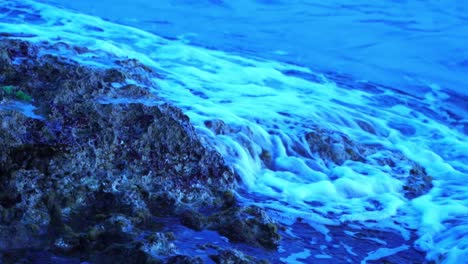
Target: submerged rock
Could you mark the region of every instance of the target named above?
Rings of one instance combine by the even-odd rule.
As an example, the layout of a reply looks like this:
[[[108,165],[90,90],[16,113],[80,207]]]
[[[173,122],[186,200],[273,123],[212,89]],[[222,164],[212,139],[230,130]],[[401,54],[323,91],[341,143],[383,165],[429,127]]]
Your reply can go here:
[[[317,129],[306,134],[306,140],[312,153],[316,153],[322,158],[326,160],[330,160],[339,165],[343,164],[346,160],[361,161],[365,161],[363,150],[348,137],[341,133],[334,131],[330,131],[321,129]]]
[[[231,240],[235,242],[243,242],[249,244],[263,247],[267,249],[275,249],[278,247],[281,237],[278,231],[278,224],[269,217],[263,209],[255,206],[250,206],[242,208],[235,207],[213,215],[209,217],[209,228],[217,231]]]
[[[218,231],[222,235],[226,237],[231,241],[244,243],[272,250],[278,247],[281,237],[278,230],[278,224],[269,217],[263,209],[255,206],[240,207],[236,206],[232,206],[222,211],[206,216],[200,213],[192,211],[187,211],[181,214],[181,223],[190,228],[197,230],[209,229]]]
[[[379,166],[389,166],[392,170],[392,176],[403,181],[403,189],[402,191],[406,198],[411,199],[418,197],[428,192],[433,186],[431,176],[427,175],[425,169],[415,162],[407,158],[400,152],[393,150],[383,150],[379,145],[371,145],[361,144],[352,140],[344,133],[318,128],[317,128],[305,135],[306,141],[312,154],[318,155],[318,157],[331,164],[331,166],[342,165],[347,161],[352,161],[372,164]],[[373,155],[379,152],[379,155]]]
[[[433,186],[432,181],[432,177],[427,174],[424,168],[417,164],[414,164],[410,170],[409,175],[406,179],[405,185],[403,187],[404,192],[406,197],[410,199],[418,197],[427,193]]]

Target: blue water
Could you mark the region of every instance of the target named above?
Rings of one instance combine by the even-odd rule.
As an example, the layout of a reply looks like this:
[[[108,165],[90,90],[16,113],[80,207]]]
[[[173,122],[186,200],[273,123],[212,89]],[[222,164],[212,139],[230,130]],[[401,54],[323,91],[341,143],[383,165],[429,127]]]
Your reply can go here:
[[[358,78],[386,84],[396,88],[416,93],[426,89],[428,84],[435,83],[444,88],[468,95],[468,51],[466,47],[468,36],[468,5],[462,1],[453,0],[407,1],[402,0],[368,1],[364,0],[350,1],[337,0],[327,1],[301,0],[243,0],[233,1],[211,0],[160,0],[156,1],[138,0],[130,2],[121,0],[111,1],[71,1],[51,0],[45,1],[124,24],[134,26],[165,37],[183,39],[189,43],[245,55],[276,59],[310,67],[321,72],[337,72]]]
[[[341,245],[333,230],[341,226],[350,237],[354,233],[344,227],[350,222],[364,227],[401,233],[404,243],[384,242],[379,250],[362,250],[361,262],[396,254],[413,246],[426,254],[426,259],[444,263],[463,263],[468,256],[468,173],[468,46],[468,4],[461,1],[354,1],[244,0],[230,1],[214,0],[106,1],[33,1],[5,0],[1,3],[0,30],[34,42],[47,41],[58,46],[48,52],[69,57],[93,67],[113,67],[112,56],[138,59],[158,72],[151,85],[141,84],[184,110],[202,137],[219,151],[235,170],[241,179],[239,197],[245,204],[256,204],[269,210],[272,216],[287,227],[290,235],[302,238],[301,243],[280,248],[285,263],[308,263],[334,257],[326,247],[333,245],[342,246],[351,252],[358,250],[351,245]],[[381,148],[361,162],[348,160],[339,166],[307,150],[304,134],[315,127],[343,133],[363,145],[377,145]],[[391,168],[378,162],[381,158],[391,157],[396,151],[423,166],[434,179],[434,186],[429,193],[413,200],[402,196],[403,180],[411,165],[407,160],[395,159],[397,166]],[[204,125],[207,120],[222,119],[230,129],[227,133],[216,135]],[[88,47],[88,53],[76,54],[59,46],[63,43]],[[322,237],[312,244],[310,230],[301,232],[305,225]],[[267,165],[259,158],[264,151],[271,153],[271,164]],[[416,241],[410,239],[410,232],[416,233]],[[316,254],[322,247],[327,254]]]

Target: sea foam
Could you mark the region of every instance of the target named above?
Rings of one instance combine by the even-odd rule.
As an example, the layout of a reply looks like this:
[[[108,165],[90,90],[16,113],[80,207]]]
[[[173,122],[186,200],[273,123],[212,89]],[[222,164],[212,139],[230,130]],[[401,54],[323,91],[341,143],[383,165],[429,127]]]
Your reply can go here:
[[[404,235],[407,227],[417,228],[420,237],[416,243],[419,248],[428,252],[428,258],[449,263],[462,263],[468,255],[468,191],[464,181],[468,176],[467,138],[454,123],[443,104],[447,96],[437,85],[428,85],[428,92],[418,98],[375,85],[372,90],[345,88],[305,67],[257,58],[249,58],[189,45],[183,41],[169,40],[141,30],[108,22],[96,17],[71,12],[31,1],[4,1],[4,8],[17,12],[0,14],[0,32],[7,33],[36,42],[64,43],[88,48],[87,52],[75,53],[66,48],[45,51],[72,58],[86,65],[106,68],[115,66],[112,56],[137,59],[156,70],[158,74],[147,88],[182,108],[207,142],[215,147],[235,169],[247,194],[240,197],[243,202],[268,207],[278,220],[291,226],[299,218],[328,237],[328,226],[348,222],[359,222],[371,228],[376,220],[380,226],[397,230]],[[309,149],[304,135],[318,127],[330,131],[339,131],[357,143],[373,147],[374,151],[361,161],[347,160],[337,165]],[[403,195],[404,175],[410,170],[411,161],[396,158],[394,168],[378,162],[383,157],[394,158],[391,153],[400,153],[423,166],[433,179],[434,188],[424,195],[414,199],[408,199]],[[365,261],[396,253],[406,246],[370,252]],[[225,133],[216,133],[206,128],[205,123],[212,120],[222,120],[226,127]],[[306,255],[306,251],[290,258],[296,260]],[[258,199],[252,199],[248,193],[255,195]]]

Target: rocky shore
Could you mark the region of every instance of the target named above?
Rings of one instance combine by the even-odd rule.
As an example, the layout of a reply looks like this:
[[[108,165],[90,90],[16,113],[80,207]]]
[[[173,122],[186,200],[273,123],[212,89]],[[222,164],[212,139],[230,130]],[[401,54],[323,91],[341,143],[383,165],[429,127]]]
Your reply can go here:
[[[83,66],[70,60],[43,53],[40,46],[17,40],[2,40],[0,44],[0,172],[0,256],[4,263],[28,263],[33,259],[63,257],[96,263],[203,263],[200,258],[181,255],[173,242],[178,238],[165,227],[166,219],[170,218],[196,230],[215,230],[233,242],[240,242],[267,250],[276,248],[280,240],[277,225],[260,208],[239,206],[233,193],[236,187],[235,175],[218,153],[202,144],[188,118],[182,111],[137,85],[125,83],[130,79],[143,82],[151,70],[133,60],[118,61],[121,67],[107,70]],[[217,263],[258,263],[254,259],[239,252],[220,248],[210,258]]]
[[[238,264],[257,263],[279,262],[277,252],[288,250],[302,250],[310,246],[310,240],[319,243],[311,254],[326,256],[324,252],[339,260],[356,262],[363,259],[369,250],[381,248],[383,240],[395,247],[403,243],[412,244],[415,238],[415,230],[410,230],[410,239],[403,239],[400,234],[384,231],[361,229],[351,223],[331,227],[329,235],[340,243],[332,244],[321,234],[298,220],[290,229],[305,230],[301,241],[272,219],[262,208],[240,204],[235,194],[238,189],[237,176],[218,153],[198,135],[187,116],[175,106],[139,85],[151,83],[148,78],[158,74],[135,60],[115,59],[113,68],[85,66],[68,58],[52,55],[48,43],[34,44],[25,41],[4,39],[0,42],[0,263],[208,263]],[[298,153],[311,153],[338,166],[347,160],[366,162],[378,147],[361,145],[341,133],[315,128],[303,136],[310,150],[296,149]],[[432,187],[432,179],[422,168],[399,153],[389,153],[388,157],[378,157],[371,161],[397,169],[395,162],[404,162],[411,169],[399,175],[404,181],[403,194],[409,199],[422,195]],[[424,255],[409,245],[407,250],[385,259],[386,263],[401,263],[414,260],[424,262]],[[219,119],[204,124],[216,134],[235,134],[236,130],[226,125]],[[259,155],[266,168],[276,169],[270,153],[264,151]],[[85,48],[71,47],[62,42],[61,47],[77,53],[87,52]],[[354,256],[345,245],[357,245]],[[203,234],[212,237],[207,240],[195,238]],[[193,246],[190,250],[180,247],[184,243]],[[224,241],[216,246],[209,239]],[[329,263],[327,259],[318,259],[316,263]]]

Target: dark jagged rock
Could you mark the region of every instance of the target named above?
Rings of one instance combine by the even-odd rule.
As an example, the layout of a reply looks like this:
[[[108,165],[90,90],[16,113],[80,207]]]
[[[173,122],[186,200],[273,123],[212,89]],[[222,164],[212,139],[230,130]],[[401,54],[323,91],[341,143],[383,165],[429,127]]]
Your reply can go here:
[[[228,129],[228,128],[224,122],[224,121],[217,119],[215,120],[208,120],[204,122],[205,126],[211,130],[217,135],[223,135],[227,133]]]
[[[167,260],[167,264],[203,264],[203,260],[202,259],[198,257],[194,257],[183,255],[177,255],[171,257]]]
[[[242,207],[232,206],[220,212],[214,213],[208,216],[196,212],[190,211],[183,212],[181,216],[181,223],[190,228],[196,230],[209,229],[218,231],[222,235],[228,238],[233,242],[239,242],[269,249],[277,249],[281,238],[278,231],[278,224],[269,217],[263,209],[255,206]]]
[[[330,160],[339,165],[343,164],[347,160],[360,161],[364,161],[365,159],[362,152],[357,145],[352,142],[347,136],[341,133],[321,129],[317,129],[306,134],[306,139],[309,145],[311,152],[320,154],[318,155],[325,159]]]
[[[186,210],[180,214],[181,223],[185,226],[194,230],[199,231],[204,229],[207,225],[207,221],[206,217],[202,214],[193,210]]]
[[[245,208],[234,207],[219,213],[213,215],[209,217],[209,228],[216,230],[223,235],[235,242],[242,242],[263,247],[267,249],[276,249],[278,246],[281,238],[278,232],[278,226],[266,213],[263,209],[255,206],[243,207]]]
[[[150,255],[174,255],[174,246],[166,235],[147,236],[143,230],[149,229],[158,231],[154,224],[154,217],[176,216],[190,208],[209,208],[213,210],[234,204],[234,197],[225,197],[226,191],[235,187],[234,176],[219,154],[203,145],[187,117],[178,109],[139,86],[130,84],[114,89],[114,83],[124,83],[128,79],[137,79],[139,83],[149,82],[145,75],[150,69],[133,60],[117,61],[121,68],[97,69],[82,66],[69,60],[49,55],[38,55],[42,48],[22,41],[6,40],[0,42],[0,101],[5,106],[17,101],[34,105],[36,117],[24,114],[21,109],[7,108],[0,111],[0,189],[0,252],[28,246],[48,249],[55,254],[81,257],[95,262],[120,263],[119,259],[130,259],[136,263],[158,263]]]
[[[417,164],[414,165],[409,172],[409,176],[406,178],[406,182],[403,188],[406,197],[410,199],[418,197],[428,192],[433,186],[432,181],[432,177],[427,174],[424,168]]]

